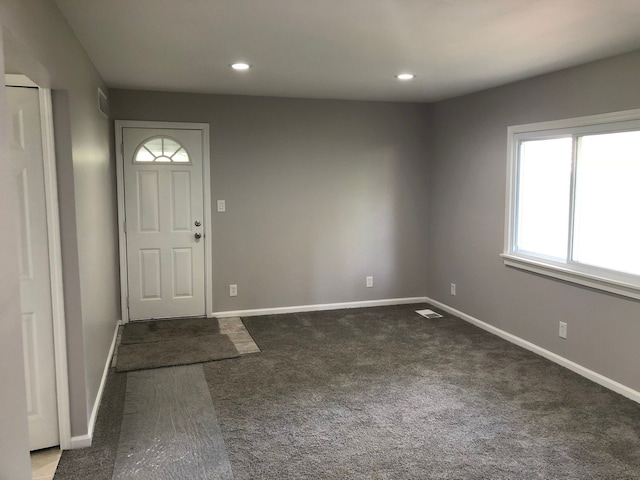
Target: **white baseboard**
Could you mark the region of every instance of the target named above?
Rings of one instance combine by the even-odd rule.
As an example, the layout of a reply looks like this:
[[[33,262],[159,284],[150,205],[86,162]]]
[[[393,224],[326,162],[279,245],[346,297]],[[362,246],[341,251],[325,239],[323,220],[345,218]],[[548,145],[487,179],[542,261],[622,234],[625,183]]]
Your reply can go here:
[[[530,342],[480,320],[465,313],[426,296],[425,301],[434,306],[466,321],[523,348],[539,355],[576,373],[600,385],[624,396],[640,404],[640,392],[633,389],[600,374],[572,361]]]
[[[95,423],[103,394],[110,365],[111,365],[118,333],[118,328],[121,324],[121,321],[117,321],[110,349],[106,361],[98,392],[92,408],[88,426],[88,433],[80,436],[73,436],[71,439],[71,449],[83,448],[91,446],[95,425]]]
[[[386,299],[350,302],[335,303],[294,306],[256,309],[229,311],[214,312],[210,315],[218,318],[233,317],[242,317],[301,312],[355,308],[408,304],[421,303],[427,303],[427,297],[409,297],[405,298]]]
[[[84,434],[86,435],[74,436],[71,437],[70,445],[70,449],[78,449],[83,448],[90,447],[92,442],[92,437],[88,434]]]

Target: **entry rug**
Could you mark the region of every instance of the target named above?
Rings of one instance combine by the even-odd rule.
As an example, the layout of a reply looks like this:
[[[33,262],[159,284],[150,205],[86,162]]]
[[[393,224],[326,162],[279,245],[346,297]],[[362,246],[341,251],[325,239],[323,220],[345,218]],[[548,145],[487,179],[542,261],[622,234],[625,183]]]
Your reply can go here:
[[[121,372],[159,368],[172,366],[193,364],[238,357],[239,354],[233,343],[227,335],[219,334],[189,337],[181,337],[160,341],[129,344],[120,344],[116,361],[116,371]]]
[[[178,318],[174,319],[145,321],[136,321],[127,323],[123,328],[121,344],[131,344],[163,341],[186,337],[220,334],[219,324],[216,318]]]

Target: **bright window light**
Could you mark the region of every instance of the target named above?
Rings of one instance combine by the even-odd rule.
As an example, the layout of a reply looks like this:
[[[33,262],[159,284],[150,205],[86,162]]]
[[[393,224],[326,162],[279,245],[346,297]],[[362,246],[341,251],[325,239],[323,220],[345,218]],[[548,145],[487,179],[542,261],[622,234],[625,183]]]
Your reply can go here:
[[[573,252],[573,261],[598,267],[640,275],[640,220],[637,215],[640,210],[640,131],[608,134],[583,136],[578,139],[577,169],[575,199],[575,218]]]
[[[566,259],[569,222],[570,184],[571,166],[572,138],[565,138],[522,142],[520,149],[517,210],[517,250],[531,252],[540,255],[555,258]]]
[[[629,111],[527,125],[509,127],[510,150],[508,212],[504,256],[506,265],[640,299],[640,187],[640,110]]]

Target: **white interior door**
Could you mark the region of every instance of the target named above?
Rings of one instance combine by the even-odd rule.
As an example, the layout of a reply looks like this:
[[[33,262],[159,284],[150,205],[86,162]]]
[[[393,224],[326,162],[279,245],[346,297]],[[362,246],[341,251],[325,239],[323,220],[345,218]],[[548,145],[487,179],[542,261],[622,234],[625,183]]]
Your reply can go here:
[[[31,450],[46,448],[59,444],[59,434],[57,404],[50,274],[43,162],[42,133],[40,122],[39,92],[37,88],[23,87],[7,87],[10,122],[12,127],[11,158],[19,196],[19,257],[24,357],[27,392],[27,403]]]
[[[203,135],[202,130],[125,127],[122,131],[122,141],[126,231],[129,318],[133,320],[195,316],[205,316],[204,211],[203,186]]]

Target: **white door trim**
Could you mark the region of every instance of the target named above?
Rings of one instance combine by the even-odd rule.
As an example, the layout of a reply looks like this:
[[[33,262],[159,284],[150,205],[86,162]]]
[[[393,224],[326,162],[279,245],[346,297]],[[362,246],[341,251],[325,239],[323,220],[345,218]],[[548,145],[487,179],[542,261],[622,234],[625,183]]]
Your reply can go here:
[[[212,215],[211,208],[209,125],[203,123],[162,122],[146,121],[115,120],[115,137],[116,159],[118,213],[119,248],[122,322],[129,323],[129,311],[127,303],[128,282],[125,225],[124,173],[123,142],[122,130],[127,127],[201,130],[203,141],[203,200],[204,204],[205,272],[205,315],[211,316],[213,302],[212,281],[213,276],[212,259]]]
[[[54,348],[56,383],[56,389],[60,446],[63,450],[71,448],[71,436],[66,335],[66,329],[64,309],[64,294],[62,276],[61,246],[57,181],[53,127],[53,118],[50,89],[39,87],[25,75],[5,75],[5,85],[19,87],[37,87],[39,94],[41,133],[43,144],[43,161],[46,213],[50,275]]]

